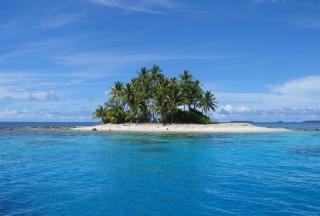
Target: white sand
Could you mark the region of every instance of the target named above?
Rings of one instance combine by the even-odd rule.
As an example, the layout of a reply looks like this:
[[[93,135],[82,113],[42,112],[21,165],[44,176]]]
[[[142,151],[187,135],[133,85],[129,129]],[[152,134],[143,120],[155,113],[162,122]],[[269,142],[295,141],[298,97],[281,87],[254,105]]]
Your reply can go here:
[[[168,124],[166,125],[153,123],[147,124],[142,124],[126,123],[124,124],[109,124],[101,125],[86,127],[78,127],[73,129],[75,130],[92,131],[93,128],[95,128],[99,131],[107,131],[130,132],[177,132],[181,133],[185,132],[188,133],[192,132],[199,133],[254,133],[275,132],[289,132],[289,130],[282,128],[270,128],[254,126],[250,124],[244,123],[235,123],[213,124],[208,125],[190,124],[171,124],[173,125]]]

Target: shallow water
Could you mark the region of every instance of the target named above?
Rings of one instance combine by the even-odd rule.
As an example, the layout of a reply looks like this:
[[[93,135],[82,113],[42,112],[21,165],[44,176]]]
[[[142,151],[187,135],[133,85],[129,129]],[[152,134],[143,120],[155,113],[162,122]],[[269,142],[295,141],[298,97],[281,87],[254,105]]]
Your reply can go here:
[[[263,134],[170,134],[117,133],[60,131],[46,131],[15,130],[11,131],[0,131],[0,215],[7,215],[176,215],[316,215],[320,214],[320,133],[316,131]]]

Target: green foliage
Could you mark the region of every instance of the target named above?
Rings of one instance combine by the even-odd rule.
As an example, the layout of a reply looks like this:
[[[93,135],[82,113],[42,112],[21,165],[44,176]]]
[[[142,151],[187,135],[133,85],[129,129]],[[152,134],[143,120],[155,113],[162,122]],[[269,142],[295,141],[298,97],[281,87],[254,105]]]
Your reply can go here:
[[[105,119],[107,112],[107,108],[99,105],[99,109],[98,107],[92,114],[92,119],[101,118],[101,123],[104,124],[108,123],[109,122]]]
[[[213,95],[210,91],[206,91],[201,97],[200,102],[198,105],[198,107],[201,107],[203,112],[206,113],[211,109],[211,110],[215,111],[216,106],[217,102],[215,100],[214,93]]]
[[[186,123],[205,124],[211,124],[212,122],[209,117],[203,114],[197,110],[195,109],[191,109],[187,111],[183,111],[179,109],[177,109],[177,110],[173,112],[174,119],[174,123]],[[163,119],[162,122],[165,123],[170,122],[171,116],[171,115],[169,112],[165,114]]]
[[[161,122],[194,123],[199,123],[206,124],[211,123],[209,118],[195,109],[197,108],[201,110],[205,113],[211,110],[214,111],[217,103],[213,94],[209,91],[202,90],[202,85],[198,79],[197,81],[189,71],[185,70],[184,73],[179,75],[180,80],[175,77],[170,78],[163,75],[159,66],[155,65],[150,70],[145,67],[142,67],[137,77],[135,77],[128,83],[123,83],[118,81],[110,88],[109,99],[104,106],[100,106],[92,114],[94,118],[101,118],[103,123],[122,123],[126,121],[143,123],[144,122],[156,122],[160,119]],[[189,111],[184,112],[176,108],[182,106],[185,108],[187,106]]]
[[[116,124],[120,123],[124,123],[126,118],[125,112],[123,111],[122,107],[118,106],[117,106],[112,109],[107,110],[107,112],[105,118],[104,118],[106,123],[116,123]]]

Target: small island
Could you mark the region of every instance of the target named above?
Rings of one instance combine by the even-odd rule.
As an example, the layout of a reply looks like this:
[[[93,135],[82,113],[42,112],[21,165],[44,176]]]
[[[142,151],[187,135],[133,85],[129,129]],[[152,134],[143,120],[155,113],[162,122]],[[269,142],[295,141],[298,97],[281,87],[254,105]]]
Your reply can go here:
[[[115,82],[108,94],[110,97],[108,101],[101,105],[92,113],[93,119],[100,118],[101,124],[94,127],[78,127],[74,130],[138,132],[187,132],[232,133],[273,132],[285,132],[289,130],[285,129],[260,127],[251,125],[252,121],[245,121],[220,124],[212,120],[206,115],[208,111],[215,111],[218,103],[214,95],[211,91],[205,91],[202,84],[187,69],[177,77],[166,77],[162,72],[159,66],[155,65],[148,70],[145,66],[138,72],[138,76],[131,79],[131,82],[125,84],[119,81]]]

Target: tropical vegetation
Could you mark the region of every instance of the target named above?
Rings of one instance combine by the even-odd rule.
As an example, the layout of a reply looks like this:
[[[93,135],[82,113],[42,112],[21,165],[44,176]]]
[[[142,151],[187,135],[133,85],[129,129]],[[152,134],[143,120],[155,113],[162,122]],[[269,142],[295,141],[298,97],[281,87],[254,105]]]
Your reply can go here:
[[[92,114],[93,118],[101,118],[101,123],[122,123],[127,122],[144,123],[150,122],[193,123],[201,123],[205,124],[212,123],[209,117],[205,115],[210,110],[215,111],[217,102],[213,93],[202,89],[203,85],[187,69],[177,77],[170,78],[165,76],[159,66],[155,65],[148,70],[145,66],[138,72],[138,76],[133,78],[130,83],[124,83],[118,81],[110,88],[109,99],[103,106],[100,105]]]

